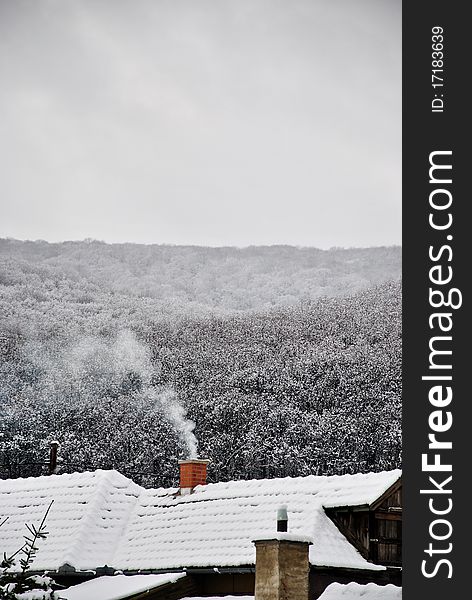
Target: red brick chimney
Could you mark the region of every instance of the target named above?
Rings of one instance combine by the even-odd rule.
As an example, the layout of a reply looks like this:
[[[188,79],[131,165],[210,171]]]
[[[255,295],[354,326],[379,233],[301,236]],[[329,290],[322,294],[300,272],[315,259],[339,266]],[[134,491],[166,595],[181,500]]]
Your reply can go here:
[[[207,476],[207,466],[210,461],[207,459],[188,459],[188,460],[179,460],[180,472],[180,495],[190,494],[196,485],[205,485]]]

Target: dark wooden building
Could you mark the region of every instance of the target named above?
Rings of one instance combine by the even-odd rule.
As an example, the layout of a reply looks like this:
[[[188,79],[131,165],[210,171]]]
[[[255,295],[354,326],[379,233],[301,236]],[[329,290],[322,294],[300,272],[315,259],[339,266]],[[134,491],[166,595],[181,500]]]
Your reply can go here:
[[[345,536],[359,551],[368,561],[384,565],[400,567],[402,563],[402,481],[400,477],[396,482],[385,491],[380,497],[370,504],[338,507],[327,509],[327,513]]]

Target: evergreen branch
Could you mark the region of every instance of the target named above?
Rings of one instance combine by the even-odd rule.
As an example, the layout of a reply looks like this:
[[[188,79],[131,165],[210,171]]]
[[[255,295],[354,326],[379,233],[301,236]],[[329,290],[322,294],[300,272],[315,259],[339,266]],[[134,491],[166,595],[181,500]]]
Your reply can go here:
[[[47,533],[45,523],[54,500],[51,501],[46,511],[38,528],[33,525],[31,527],[26,524],[27,529],[33,534],[33,540],[24,535],[26,542],[22,550],[26,557],[20,560],[20,564],[22,568],[22,575],[24,576],[31,565],[38,549],[36,543],[38,539],[45,539]]]

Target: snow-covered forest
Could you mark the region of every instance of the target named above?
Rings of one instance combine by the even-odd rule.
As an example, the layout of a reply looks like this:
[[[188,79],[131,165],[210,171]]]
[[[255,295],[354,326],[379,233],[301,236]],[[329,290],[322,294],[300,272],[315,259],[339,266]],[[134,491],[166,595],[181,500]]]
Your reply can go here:
[[[211,459],[208,478],[217,480],[319,473],[328,474],[387,469],[401,465],[401,251],[399,247],[322,250],[284,246],[237,248],[150,246],[128,244],[110,245],[93,241],[56,244],[0,240],[0,476],[25,476],[44,472],[50,440],[60,441],[61,471],[114,467],[144,485],[168,485],[176,481],[176,458],[197,453]]]

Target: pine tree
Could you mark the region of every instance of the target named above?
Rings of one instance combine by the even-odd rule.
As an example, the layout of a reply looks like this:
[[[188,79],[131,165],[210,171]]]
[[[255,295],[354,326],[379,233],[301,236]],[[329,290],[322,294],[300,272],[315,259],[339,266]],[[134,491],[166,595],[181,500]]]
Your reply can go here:
[[[52,500],[39,526],[26,524],[28,532],[24,537],[24,544],[10,556],[3,552],[3,558],[0,563],[0,600],[21,600],[25,599],[32,600],[58,600],[58,596],[52,588],[54,582],[50,577],[43,575],[31,575],[30,571],[38,550],[38,541],[46,539],[48,533],[46,526],[46,520],[53,502]],[[7,522],[8,516],[0,522],[0,527]],[[14,569],[18,561],[20,568],[19,570]]]

